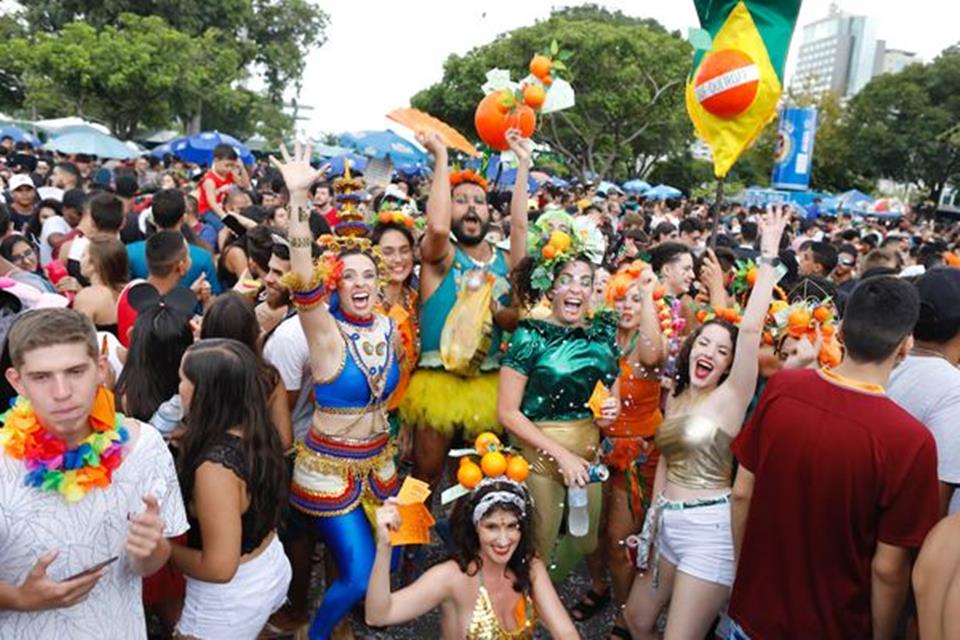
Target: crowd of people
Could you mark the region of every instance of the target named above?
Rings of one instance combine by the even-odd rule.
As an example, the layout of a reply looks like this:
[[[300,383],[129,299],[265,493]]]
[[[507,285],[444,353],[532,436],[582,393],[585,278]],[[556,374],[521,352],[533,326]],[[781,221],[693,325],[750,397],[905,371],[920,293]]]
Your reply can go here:
[[[484,640],[535,637],[541,624],[554,638],[580,638],[583,623],[613,605],[616,617],[603,637],[691,639],[958,637],[959,516],[960,444],[953,425],[960,400],[960,226],[912,214],[887,222],[840,212],[640,197],[585,182],[528,189],[533,146],[513,130],[507,136],[517,172],[512,188],[499,191],[475,170],[454,168],[440,135],[420,132],[419,141],[435,160],[432,176],[372,184],[349,172],[334,180],[300,143],[247,168],[228,144],[216,147],[208,168],[147,157],[128,163],[50,154],[7,139],[0,144],[0,319],[6,412],[0,418],[0,632],[4,638],[138,638],[153,634],[176,638],[351,637],[353,627],[393,627],[440,609],[439,637]],[[428,567],[423,544],[392,545],[414,513],[396,495],[408,477],[430,488],[425,505],[448,559]],[[591,584],[576,602],[562,602],[557,588],[581,562]]]

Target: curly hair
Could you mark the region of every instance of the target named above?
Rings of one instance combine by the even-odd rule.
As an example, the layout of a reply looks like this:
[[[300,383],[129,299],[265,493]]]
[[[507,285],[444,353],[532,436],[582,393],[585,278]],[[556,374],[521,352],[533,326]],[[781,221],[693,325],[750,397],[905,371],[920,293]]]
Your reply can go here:
[[[531,308],[536,305],[547,292],[534,287],[531,281],[534,272],[539,265],[538,261],[533,256],[527,256],[516,265],[510,274],[515,298],[524,308]],[[575,262],[582,262],[590,267],[591,273],[595,273],[595,265],[584,256],[576,256],[567,261],[554,264],[554,276],[558,275],[567,265]]]
[[[687,337],[682,346],[676,360],[675,384],[673,396],[677,398],[690,384],[690,355],[694,344],[706,327],[712,325],[718,325],[727,330],[730,336],[731,344],[736,345],[738,334],[738,327],[725,319],[716,318],[703,324]],[[720,378],[721,384],[729,374],[729,369],[723,373]]]
[[[520,527],[520,540],[513,554],[506,564],[514,576],[513,589],[519,593],[528,593],[531,587],[530,567],[534,554],[532,511],[533,505],[528,493],[520,488],[513,482],[498,480],[482,486],[456,503],[451,518],[451,529],[454,545],[454,550],[451,557],[458,565],[461,571],[470,576],[476,575],[481,569],[483,561],[480,552],[480,544],[476,526],[473,521],[474,510],[483,497],[494,491],[504,491],[516,494],[525,502],[524,514],[515,504],[508,502],[499,503],[489,511],[488,515],[501,511],[505,511],[517,517]]]

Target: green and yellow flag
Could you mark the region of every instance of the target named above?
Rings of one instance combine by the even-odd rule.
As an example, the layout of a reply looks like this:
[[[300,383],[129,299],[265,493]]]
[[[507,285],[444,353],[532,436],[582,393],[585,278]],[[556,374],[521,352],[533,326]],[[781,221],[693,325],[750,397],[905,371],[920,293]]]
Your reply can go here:
[[[695,53],[691,72],[686,85],[686,106],[698,134],[707,142],[713,153],[715,174],[719,179],[725,176],[741,154],[756,138],[765,126],[774,119],[782,88],[784,67],[801,0],[694,0],[702,28],[712,41],[709,48],[699,48]]]

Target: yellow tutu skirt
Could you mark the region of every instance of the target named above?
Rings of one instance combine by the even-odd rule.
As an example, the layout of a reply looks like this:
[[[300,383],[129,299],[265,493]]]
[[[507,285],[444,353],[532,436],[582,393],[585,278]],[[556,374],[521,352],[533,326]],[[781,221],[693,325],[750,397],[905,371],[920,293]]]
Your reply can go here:
[[[430,369],[416,369],[411,378],[400,408],[400,414],[404,424],[415,425],[419,428],[429,428],[451,437],[457,429],[462,427],[464,436],[472,438],[485,431],[502,432],[497,420],[497,402],[498,372],[489,372],[466,378],[442,370]]]

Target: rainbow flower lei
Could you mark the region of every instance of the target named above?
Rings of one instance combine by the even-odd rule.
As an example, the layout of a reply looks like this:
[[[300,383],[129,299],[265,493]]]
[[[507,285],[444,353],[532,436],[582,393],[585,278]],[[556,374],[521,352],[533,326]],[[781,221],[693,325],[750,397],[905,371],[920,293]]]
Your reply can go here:
[[[0,416],[3,426],[0,430],[0,444],[8,456],[24,461],[27,471],[23,484],[43,491],[60,493],[66,502],[78,502],[92,489],[110,486],[113,471],[121,464],[124,445],[129,441],[129,433],[124,424],[124,414],[114,411],[113,394],[101,386],[88,419],[93,432],[76,447],[69,450],[65,442],[46,431],[39,422],[29,400],[19,395],[10,409]]]

